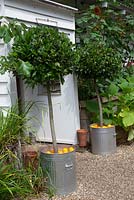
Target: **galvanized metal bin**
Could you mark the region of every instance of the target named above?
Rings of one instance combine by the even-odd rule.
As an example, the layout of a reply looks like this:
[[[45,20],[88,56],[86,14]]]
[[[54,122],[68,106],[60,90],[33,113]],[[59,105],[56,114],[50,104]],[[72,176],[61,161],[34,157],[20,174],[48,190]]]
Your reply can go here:
[[[48,177],[48,186],[53,189],[56,194],[61,195],[66,195],[75,191],[76,187],[76,178],[75,161],[75,151],[71,152],[62,154],[49,154],[42,152],[40,154],[41,164],[44,174],[44,175]]]
[[[110,154],[116,152],[116,135],[115,128],[114,126],[106,128],[92,128],[90,125],[91,141],[91,147],[92,153],[100,155],[105,155]]]

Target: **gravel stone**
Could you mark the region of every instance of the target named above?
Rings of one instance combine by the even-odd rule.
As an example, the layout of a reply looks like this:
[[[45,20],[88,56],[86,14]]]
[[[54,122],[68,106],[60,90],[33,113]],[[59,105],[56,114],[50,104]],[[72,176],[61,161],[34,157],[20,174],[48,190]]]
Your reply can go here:
[[[130,146],[124,145],[117,147],[117,152],[113,154],[104,156],[96,155],[89,152],[80,153],[76,153],[76,161],[77,183],[77,190],[73,193],[67,196],[62,197],[58,196],[53,197],[52,200],[134,200],[134,144],[133,142]],[[40,198],[32,198],[32,200],[46,200],[50,199],[45,194],[41,194]]]

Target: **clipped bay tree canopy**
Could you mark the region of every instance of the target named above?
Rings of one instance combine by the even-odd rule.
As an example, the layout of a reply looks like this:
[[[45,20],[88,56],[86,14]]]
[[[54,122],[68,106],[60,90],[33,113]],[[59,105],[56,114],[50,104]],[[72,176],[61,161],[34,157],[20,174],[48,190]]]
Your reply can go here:
[[[44,84],[49,81],[51,82],[59,80],[62,84],[64,81],[64,76],[72,73],[72,67],[74,62],[74,58],[75,54],[73,49],[73,45],[67,36],[63,33],[59,33],[57,29],[52,28],[44,26],[33,27],[29,28],[21,33],[19,37],[16,38],[13,44],[11,51],[7,57],[3,57],[1,61],[2,67],[2,72],[8,71],[12,71],[22,76],[26,83],[33,87],[38,84]]]
[[[113,79],[121,72],[122,68],[122,61],[120,53],[114,49],[111,48],[106,46],[107,45],[96,43],[88,43],[83,46],[79,48],[78,49],[78,53],[79,57],[77,65],[75,67],[75,71],[78,76],[79,77],[85,79],[90,79],[92,82],[93,80],[99,83],[105,84],[107,78],[108,79]]]

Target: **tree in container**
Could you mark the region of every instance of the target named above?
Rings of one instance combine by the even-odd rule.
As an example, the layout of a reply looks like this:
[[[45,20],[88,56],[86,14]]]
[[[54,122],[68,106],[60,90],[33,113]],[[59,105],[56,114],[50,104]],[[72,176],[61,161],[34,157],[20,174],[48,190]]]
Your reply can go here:
[[[55,132],[53,114],[53,110],[52,103],[50,86],[56,82],[54,81],[60,81],[63,85],[64,81],[64,76],[72,73],[73,69],[73,65],[75,61],[75,55],[74,46],[71,42],[69,38],[63,33],[58,32],[58,30],[50,27],[44,26],[39,26],[27,28],[26,26],[13,24],[12,23],[8,25],[9,29],[7,29],[9,33],[9,41],[12,36],[14,36],[14,42],[12,46],[11,52],[6,56],[1,57],[1,72],[6,72],[4,71],[12,72],[15,74],[19,75],[24,79],[26,84],[30,85],[32,87],[36,86],[40,84],[47,87],[48,103],[49,107],[50,123],[52,138],[54,150],[56,152],[58,151]],[[19,30],[19,34],[17,34],[16,30]]]
[[[91,43],[89,43],[84,46],[79,48],[78,51],[79,56],[78,63],[75,67],[75,72],[81,79],[90,80],[90,84],[92,84],[97,97],[99,108],[99,116],[100,126],[102,127],[104,123],[103,122],[103,118],[102,103],[100,95],[100,89],[103,85],[107,84],[107,79],[112,80],[118,76],[121,71],[122,67],[122,62],[121,57],[119,53],[113,49],[103,44]]]

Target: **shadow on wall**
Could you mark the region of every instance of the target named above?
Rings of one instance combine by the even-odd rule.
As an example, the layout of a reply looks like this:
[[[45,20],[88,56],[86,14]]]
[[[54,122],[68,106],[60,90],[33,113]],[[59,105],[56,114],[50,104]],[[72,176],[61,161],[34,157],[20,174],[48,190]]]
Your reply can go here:
[[[60,143],[76,144],[77,143],[76,130],[79,129],[78,125],[78,114],[76,110],[77,105],[76,104],[75,100],[74,85],[74,80],[72,75],[70,75],[65,77],[65,82],[61,87],[61,94],[52,96],[54,115],[54,121],[57,140]],[[35,102],[35,104],[32,109],[29,115],[33,118],[31,125],[33,129],[33,131],[36,135],[36,140],[40,141],[44,141],[51,142],[51,134],[49,120],[49,116],[47,104],[47,96],[43,95],[38,95],[38,89],[36,88],[33,90],[27,87],[25,90],[25,98],[28,102],[30,100]]]

